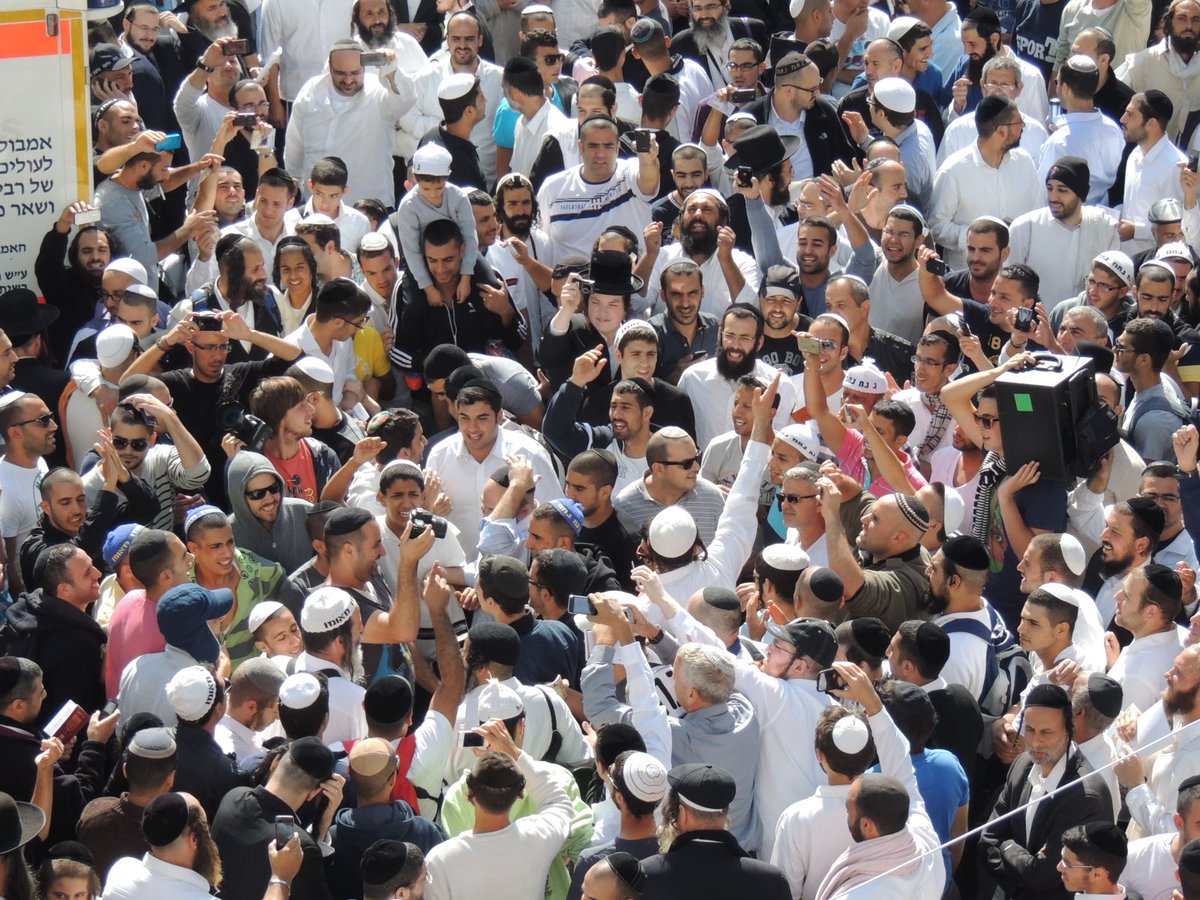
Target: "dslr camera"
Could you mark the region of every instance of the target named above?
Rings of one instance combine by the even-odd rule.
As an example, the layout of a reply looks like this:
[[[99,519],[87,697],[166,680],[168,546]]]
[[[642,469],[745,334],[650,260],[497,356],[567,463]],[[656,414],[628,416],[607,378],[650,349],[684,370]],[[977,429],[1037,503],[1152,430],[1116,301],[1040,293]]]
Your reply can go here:
[[[424,533],[427,528],[432,528],[436,538],[441,539],[446,538],[448,522],[445,518],[438,516],[427,510],[417,509],[410,514],[409,521],[411,526],[410,537],[414,538]]]
[[[217,407],[216,420],[222,431],[234,435],[246,444],[246,449],[255,452],[261,452],[265,443],[273,436],[273,429],[259,418],[247,413],[237,402],[226,402]]]

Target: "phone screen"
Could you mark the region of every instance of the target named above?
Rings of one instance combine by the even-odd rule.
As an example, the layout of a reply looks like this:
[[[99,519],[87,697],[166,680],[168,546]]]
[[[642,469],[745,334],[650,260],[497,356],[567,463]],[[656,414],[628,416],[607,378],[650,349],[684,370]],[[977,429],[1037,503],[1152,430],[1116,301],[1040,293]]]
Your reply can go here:
[[[288,843],[295,832],[295,820],[293,816],[275,816],[275,840],[277,849],[281,849]]]

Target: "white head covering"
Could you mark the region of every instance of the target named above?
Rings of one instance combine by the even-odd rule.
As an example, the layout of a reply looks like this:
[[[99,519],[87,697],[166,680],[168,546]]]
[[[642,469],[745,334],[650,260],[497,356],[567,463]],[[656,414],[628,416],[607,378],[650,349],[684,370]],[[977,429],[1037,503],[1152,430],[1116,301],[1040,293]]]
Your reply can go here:
[[[1079,610],[1072,636],[1072,642],[1081,667],[1087,672],[1104,672],[1107,665],[1107,659],[1104,647],[1104,626],[1094,599],[1083,591],[1063,584],[1051,582],[1041,585],[1040,589],[1044,590],[1056,598],[1075,607]]]

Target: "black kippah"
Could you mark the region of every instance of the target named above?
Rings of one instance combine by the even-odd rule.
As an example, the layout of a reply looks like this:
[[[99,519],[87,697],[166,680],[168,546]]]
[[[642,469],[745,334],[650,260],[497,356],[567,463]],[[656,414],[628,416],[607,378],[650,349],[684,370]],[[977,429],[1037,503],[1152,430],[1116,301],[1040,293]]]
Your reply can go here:
[[[708,586],[703,589],[701,593],[702,598],[705,603],[715,608],[727,611],[741,611],[740,600],[735,592],[727,588],[715,586]]]
[[[989,557],[986,549],[980,541],[971,535],[959,535],[948,538],[943,544],[942,549],[943,555],[957,566],[971,571],[986,571],[990,565]]]
[[[1143,566],[1143,571],[1150,585],[1175,603],[1182,600],[1182,584],[1179,574],[1174,570],[1157,563],[1148,563]]]
[[[391,674],[377,680],[367,690],[363,700],[363,708],[367,717],[375,722],[385,725],[393,725],[406,719],[412,710],[414,697],[412,685],[403,676]]]
[[[606,857],[610,867],[616,876],[625,884],[632,894],[636,896],[641,894],[646,882],[646,876],[639,860],[632,854],[618,850]]]
[[[298,767],[308,775],[318,781],[325,781],[333,774],[334,766],[334,758],[331,750],[316,737],[305,737],[293,741],[288,750],[288,756]]]
[[[1121,684],[1109,676],[1099,673],[1093,673],[1088,676],[1086,685],[1089,699],[1093,707],[1107,718],[1114,719],[1119,715],[1123,707],[1123,690]]]
[[[325,535],[334,536],[349,534],[357,531],[373,520],[373,516],[368,510],[355,507],[344,507],[331,512],[325,522]]]
[[[157,797],[148,804],[144,811],[141,824],[143,835],[150,847],[164,847],[174,842],[186,829],[189,812],[188,804],[180,793],[167,793]]]
[[[864,652],[873,657],[882,658],[886,656],[888,647],[892,636],[881,620],[875,617],[861,617],[851,621],[850,629],[855,641]]]
[[[1054,708],[1069,710],[1071,706],[1070,698],[1062,687],[1049,683],[1038,685],[1031,689],[1025,702],[1025,708],[1034,707]]]
[[[1092,845],[1103,852],[1122,859],[1126,858],[1128,850],[1128,844],[1125,834],[1116,825],[1107,822],[1093,821],[1084,825],[1084,831],[1087,838]]]
[[[981,99],[974,112],[977,128],[989,124],[1011,107],[1010,103],[1004,98],[997,96],[992,96]]]

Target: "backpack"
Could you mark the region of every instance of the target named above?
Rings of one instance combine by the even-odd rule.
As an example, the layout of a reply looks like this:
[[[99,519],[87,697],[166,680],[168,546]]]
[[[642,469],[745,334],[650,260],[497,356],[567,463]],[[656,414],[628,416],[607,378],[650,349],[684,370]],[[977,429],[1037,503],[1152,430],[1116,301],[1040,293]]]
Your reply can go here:
[[[1121,432],[1121,437],[1133,445],[1133,437],[1138,423],[1145,414],[1156,411],[1167,411],[1179,418],[1181,427],[1190,424],[1200,425],[1200,420],[1194,403],[1182,408],[1167,395],[1151,397],[1144,401],[1138,403],[1128,428]]]
[[[985,607],[990,617],[990,627],[975,619],[955,619],[944,623],[941,627],[947,634],[960,633],[970,634],[984,641],[987,646],[984,684],[978,699],[981,711],[986,715],[996,717],[1004,715],[1018,701],[1032,677],[1032,668],[1028,657],[991,605]]]

